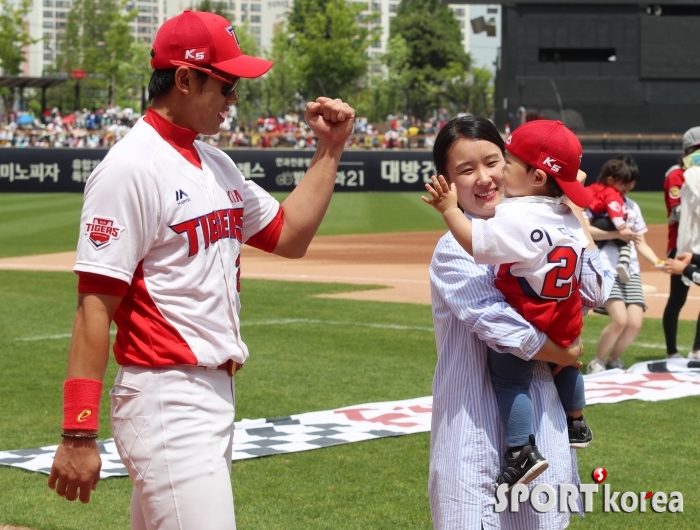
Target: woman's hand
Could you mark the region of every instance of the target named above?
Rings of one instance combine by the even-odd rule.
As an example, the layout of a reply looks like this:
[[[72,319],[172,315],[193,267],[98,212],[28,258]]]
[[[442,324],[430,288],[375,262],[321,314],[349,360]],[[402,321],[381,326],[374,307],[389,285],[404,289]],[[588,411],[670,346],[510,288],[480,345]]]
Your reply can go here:
[[[566,360],[562,360],[562,362],[557,362],[557,366],[552,369],[552,377],[556,376],[563,368],[570,366],[580,370],[583,365],[579,359],[584,353],[583,343],[582,343],[580,335],[568,348],[565,349],[565,358],[572,361],[566,365]]]
[[[584,353],[582,342],[579,335],[572,343],[569,347],[563,347],[555,343],[548,337],[543,347],[532,359],[554,363],[561,366],[557,371],[564,367],[569,366],[582,366],[579,359]]]
[[[625,226],[625,227],[619,230],[618,237],[615,239],[620,239],[628,243],[634,240],[636,241],[637,236],[629,227]]]

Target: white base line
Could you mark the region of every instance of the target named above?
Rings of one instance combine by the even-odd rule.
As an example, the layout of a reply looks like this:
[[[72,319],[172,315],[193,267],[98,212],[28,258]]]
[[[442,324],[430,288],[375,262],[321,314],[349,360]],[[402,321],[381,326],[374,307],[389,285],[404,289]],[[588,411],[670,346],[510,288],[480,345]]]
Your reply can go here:
[[[275,326],[299,324],[365,327],[380,329],[388,329],[433,332],[433,327],[427,326],[408,326],[404,325],[338,321],[331,321],[312,319],[275,319],[271,320],[249,321],[242,321],[242,327],[255,326],[266,326],[270,325]],[[64,333],[52,335],[15,338],[14,341],[21,341],[25,342],[47,340],[63,339],[71,337],[71,333]],[[632,344],[638,347],[652,349],[665,349],[665,344],[636,342]],[[587,344],[597,344],[599,341],[590,339],[583,342]],[[681,350],[689,348],[688,346],[678,345]],[[110,333],[115,334],[116,330],[111,330]]]
[[[255,326],[280,325],[301,324],[344,326],[365,327],[381,329],[388,329],[418,331],[433,332],[433,328],[428,326],[411,326],[391,324],[386,324],[355,322],[331,321],[308,319],[280,319],[278,320],[246,321],[241,323],[242,327]],[[22,337],[13,339],[15,341],[27,342],[31,341],[52,340],[69,338],[73,335],[70,333],[41,336]],[[113,335],[117,332],[111,329],[110,333]]]
[[[282,278],[305,279],[319,279],[337,281],[360,281],[369,285],[378,285],[382,288],[388,288],[392,287],[387,283],[406,283],[429,284],[429,280],[419,280],[392,278],[375,278],[352,276],[332,276],[318,275],[296,274],[282,274],[260,273],[250,273],[242,272],[243,279],[271,279]]]

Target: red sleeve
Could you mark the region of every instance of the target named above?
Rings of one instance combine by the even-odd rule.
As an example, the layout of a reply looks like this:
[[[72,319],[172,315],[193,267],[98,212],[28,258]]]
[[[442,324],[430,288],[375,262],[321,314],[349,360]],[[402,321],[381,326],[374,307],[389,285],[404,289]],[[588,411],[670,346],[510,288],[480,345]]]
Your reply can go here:
[[[664,184],[664,196],[668,214],[670,215],[672,209],[680,204],[680,190],[684,182],[684,173],[682,169],[678,168],[669,173],[665,179]]]
[[[125,296],[129,286],[129,284],[121,280],[114,278],[98,274],[86,272],[78,272],[79,277],[78,288],[78,293],[87,293],[100,294],[123,297]]]
[[[604,195],[604,201],[607,213],[609,218],[623,218],[623,213],[622,208],[624,201],[620,192],[611,186],[607,186]]]
[[[280,237],[284,223],[283,212],[282,208],[280,207],[276,215],[270,223],[264,228],[249,238],[245,243],[249,245],[269,253],[273,252],[276,247]]]

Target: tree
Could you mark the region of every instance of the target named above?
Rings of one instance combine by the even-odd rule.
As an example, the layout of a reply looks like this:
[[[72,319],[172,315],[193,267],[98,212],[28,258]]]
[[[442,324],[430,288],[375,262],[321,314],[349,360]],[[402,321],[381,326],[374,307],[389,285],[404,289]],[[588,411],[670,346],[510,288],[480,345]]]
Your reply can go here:
[[[294,108],[298,97],[299,81],[296,66],[299,61],[292,37],[283,23],[273,32],[272,47],[268,59],[274,62],[274,66],[265,77],[265,93],[267,101],[267,111],[275,115],[279,115]]]
[[[38,41],[31,38],[27,31],[27,25],[25,18],[32,9],[32,0],[22,0],[17,3],[10,0],[1,0],[0,5],[0,66],[6,75],[18,75],[21,71],[21,66],[25,61],[25,47]]]
[[[32,0],[22,0],[16,3],[11,0],[1,0],[0,5],[0,65],[5,75],[18,75],[21,71],[21,66],[25,61],[25,47],[37,41],[32,39],[28,33],[25,18],[31,9]],[[2,95],[4,107],[8,110],[12,105],[12,91],[2,88]]]
[[[470,65],[470,58],[463,48],[461,31],[457,20],[447,6],[438,0],[402,0],[390,28],[390,37],[394,38],[400,35],[404,39],[408,51],[406,80],[409,86],[407,93],[407,110],[418,117],[425,118],[429,112],[440,105],[441,95],[453,78],[466,75]]]
[[[365,51],[379,39],[380,28],[372,24],[378,15],[370,15],[365,17],[361,25],[358,21],[367,4],[350,3],[345,0],[295,0],[289,18],[289,28],[293,36],[297,52],[298,61],[296,66],[299,82],[299,92],[308,99],[320,94],[350,100],[358,88],[360,79],[366,74],[369,60]]]
[[[472,68],[471,73],[472,77],[469,89],[469,108],[472,114],[484,117],[492,117],[494,112],[494,97],[493,74],[486,68]]]
[[[134,66],[144,71],[148,68],[147,59],[139,47],[135,47],[129,23],[137,16],[137,11],[125,12],[126,0],[75,0],[69,13],[65,32],[58,42],[61,53],[56,59],[56,69],[69,73],[77,68],[88,72],[89,77],[81,82],[94,103],[101,100],[108,104],[115,104],[118,87],[126,85],[126,75],[132,72]]]
[[[230,15],[228,9],[228,5],[226,2],[207,0],[201,0],[194,8],[194,10],[208,12],[217,14],[228,20]]]
[[[243,79],[238,86],[237,92],[239,100],[237,105],[238,115],[238,120],[246,122],[249,125],[258,117],[262,114],[263,108],[264,81],[260,78],[254,79]],[[236,32],[241,50],[247,55],[259,56],[259,47],[256,39],[249,31],[249,26],[247,22],[240,26],[236,27]]]

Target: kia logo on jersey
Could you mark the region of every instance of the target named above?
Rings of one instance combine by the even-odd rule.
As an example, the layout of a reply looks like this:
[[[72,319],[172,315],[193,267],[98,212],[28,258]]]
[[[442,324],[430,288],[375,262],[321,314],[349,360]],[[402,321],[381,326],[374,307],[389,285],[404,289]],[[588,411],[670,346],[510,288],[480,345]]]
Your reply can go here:
[[[116,225],[114,220],[108,218],[94,217],[93,221],[86,223],[86,230],[89,242],[92,244],[95,249],[99,250],[109,245],[113,239],[118,239],[124,228]]]

